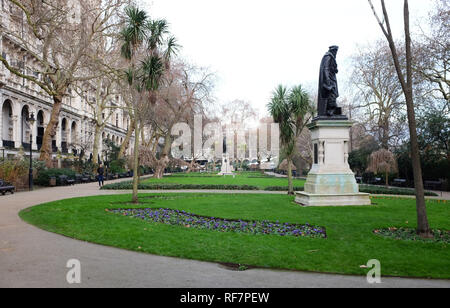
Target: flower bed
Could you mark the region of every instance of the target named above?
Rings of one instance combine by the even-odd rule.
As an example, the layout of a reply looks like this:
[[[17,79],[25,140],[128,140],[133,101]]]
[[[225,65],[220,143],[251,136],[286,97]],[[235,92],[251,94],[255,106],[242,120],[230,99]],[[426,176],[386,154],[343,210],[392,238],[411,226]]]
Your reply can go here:
[[[139,190],[259,190],[259,188],[255,186],[247,185],[218,185],[210,184],[212,185],[196,184],[182,184],[160,183],[141,183],[137,186]],[[124,182],[105,185],[100,189],[111,190],[129,190],[133,189],[132,182],[128,181]]]
[[[437,242],[450,244],[450,231],[440,230],[432,230],[435,238],[429,239],[424,239],[417,235],[416,229],[410,228],[398,228],[393,227],[385,229],[374,230],[374,234],[381,236],[393,238],[397,240],[421,241],[426,242]]]
[[[107,209],[106,211],[116,214],[141,219],[145,221],[182,226],[190,228],[219,231],[222,232],[231,232],[255,234],[269,234],[283,236],[322,238],[326,238],[326,231],[324,227],[313,226],[307,223],[303,225],[277,222],[263,221],[228,220],[214,217],[205,217],[177,210],[167,209],[155,209],[147,208],[145,209]]]

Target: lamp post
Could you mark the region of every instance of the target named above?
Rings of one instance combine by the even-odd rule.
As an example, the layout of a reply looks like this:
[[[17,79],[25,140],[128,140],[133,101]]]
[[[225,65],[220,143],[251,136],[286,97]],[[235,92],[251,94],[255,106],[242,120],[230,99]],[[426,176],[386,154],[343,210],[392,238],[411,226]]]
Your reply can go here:
[[[30,123],[30,159],[29,178],[29,190],[32,191],[33,189],[33,178],[32,159],[32,132],[34,125],[35,121],[36,121],[34,117],[34,113],[32,112],[30,117],[26,120]]]

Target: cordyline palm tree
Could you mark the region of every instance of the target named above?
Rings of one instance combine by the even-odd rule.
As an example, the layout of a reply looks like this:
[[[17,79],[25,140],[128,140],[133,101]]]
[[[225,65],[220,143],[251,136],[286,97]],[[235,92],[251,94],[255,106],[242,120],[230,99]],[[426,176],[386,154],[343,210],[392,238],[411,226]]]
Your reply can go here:
[[[133,108],[135,138],[134,147],[134,164],[133,193],[132,202],[138,203],[139,161],[139,148],[140,144],[139,139],[140,133],[143,123],[139,116],[144,108],[149,108],[148,104],[156,104],[156,94],[162,82],[165,70],[169,68],[172,56],[176,54],[178,46],[174,37],[170,37],[166,42],[165,37],[168,33],[168,23],[164,20],[151,20],[146,13],[146,12],[135,7],[130,7],[126,9],[126,23],[121,33],[121,38],[123,42],[121,50],[122,55],[125,59],[129,60],[130,66],[124,73],[124,78],[135,94]],[[149,101],[144,101],[144,93],[148,93]]]
[[[289,194],[294,195],[292,176],[292,159],[295,152],[297,138],[301,133],[308,121],[308,114],[310,114],[312,110],[308,93],[300,86],[293,87],[290,91],[282,85],[279,85],[273,93],[271,101],[268,105],[268,109],[275,122],[279,123],[280,131],[280,143],[287,160],[288,172]]]
[[[148,17],[146,12],[135,7],[132,6],[125,9],[126,18],[125,21],[125,25],[122,29],[119,35],[121,42],[122,40],[121,53],[122,57],[129,61],[130,66],[124,73],[126,83],[131,86],[135,78],[134,77],[137,58],[136,54],[138,50],[142,45],[146,36],[145,29],[148,21]],[[135,126],[134,117],[131,110],[128,111],[131,117],[131,124],[128,130],[127,135],[119,151],[119,158],[122,158],[125,153],[125,150],[134,130]]]

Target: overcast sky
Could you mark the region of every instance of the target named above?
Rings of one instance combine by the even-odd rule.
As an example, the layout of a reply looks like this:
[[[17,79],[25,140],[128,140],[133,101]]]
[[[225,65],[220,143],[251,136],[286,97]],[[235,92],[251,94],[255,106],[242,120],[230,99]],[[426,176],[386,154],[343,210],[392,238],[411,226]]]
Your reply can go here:
[[[370,42],[382,37],[381,31],[366,0],[190,0],[142,0],[152,18],[166,18],[170,24],[170,30],[177,38],[182,47],[180,55],[191,63],[208,68],[217,75],[216,89],[214,93],[219,103],[224,103],[237,99],[247,100],[263,113],[274,88],[281,83],[287,85],[302,84],[315,91],[317,87],[320,61],[330,45],[339,45],[338,64],[341,69],[337,79],[342,85],[350,74],[351,68],[348,58],[355,50],[356,46]],[[403,28],[403,0],[387,0],[392,26],[397,37],[401,39]],[[417,20],[426,16],[433,4],[433,0],[410,0],[411,19],[413,24],[417,24]],[[379,0],[374,0],[374,4],[379,5]]]

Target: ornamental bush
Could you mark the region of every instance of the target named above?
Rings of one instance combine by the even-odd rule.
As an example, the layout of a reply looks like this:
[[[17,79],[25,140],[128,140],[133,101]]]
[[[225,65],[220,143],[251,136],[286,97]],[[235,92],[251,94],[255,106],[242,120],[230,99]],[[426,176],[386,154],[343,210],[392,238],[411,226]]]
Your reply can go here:
[[[0,160],[0,178],[6,182],[10,183],[15,186],[19,190],[25,188],[28,184],[28,177],[29,163],[22,159],[15,159],[11,160]]]
[[[75,179],[75,171],[74,171],[70,169],[66,169],[50,168],[52,169],[47,169],[40,171],[37,177],[34,181],[35,184],[42,186],[49,186],[51,176],[56,178],[56,184],[58,185],[62,184],[60,182],[59,175],[64,175],[68,176],[69,179]]]

